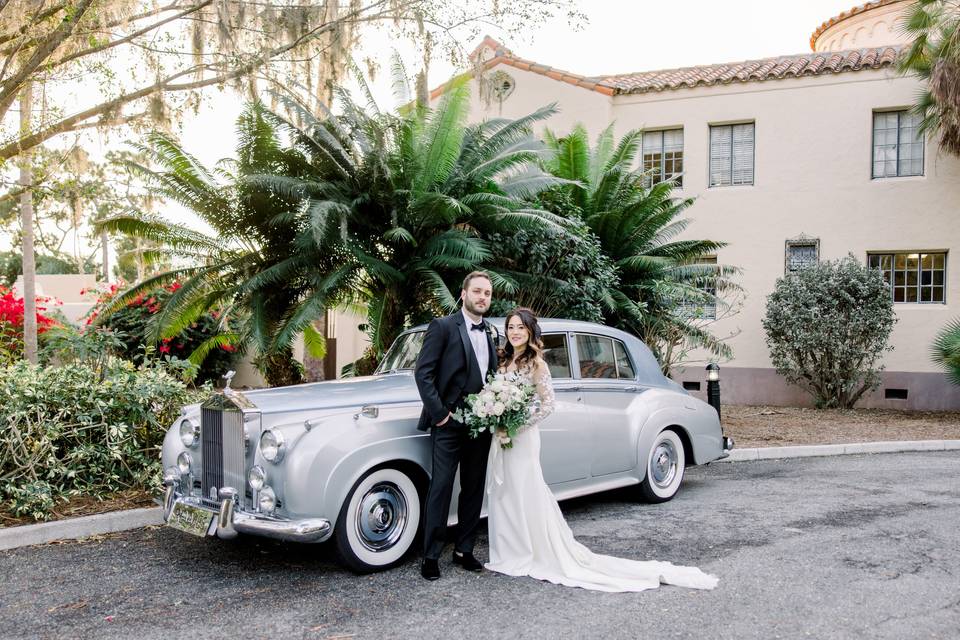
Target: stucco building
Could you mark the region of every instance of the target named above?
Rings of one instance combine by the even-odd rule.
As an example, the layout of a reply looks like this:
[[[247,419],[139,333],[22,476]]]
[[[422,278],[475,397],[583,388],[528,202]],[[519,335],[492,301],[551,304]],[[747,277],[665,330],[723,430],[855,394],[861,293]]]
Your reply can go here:
[[[960,159],[940,152],[935,141],[918,136],[916,118],[908,112],[922,86],[917,78],[898,75],[894,63],[905,42],[895,23],[910,3],[904,0],[882,0],[859,6],[820,25],[810,39],[811,52],[751,61],[593,77],[585,77],[522,58],[488,37],[475,52],[486,72],[473,79],[471,120],[522,116],[554,100],[562,110],[546,124],[560,135],[582,122],[594,136],[613,121],[617,133],[643,129],[643,163],[665,179],[681,173],[678,196],[695,197],[687,236],[728,242],[717,261],[741,267],[746,298],[738,315],[718,320],[712,329],[719,335],[740,332],[730,340],[736,358],[721,369],[725,403],[808,404],[808,395],[786,384],[772,369],[761,325],[766,299],[778,277],[810,260],[836,259],[849,253],[884,270],[891,283],[897,317],[882,386],[861,403],[867,407],[960,408],[960,394],[930,360],[930,345],[937,331],[960,312],[960,280],[952,251],[960,242],[955,210],[960,200]],[[703,380],[702,363],[675,376],[690,383]]]

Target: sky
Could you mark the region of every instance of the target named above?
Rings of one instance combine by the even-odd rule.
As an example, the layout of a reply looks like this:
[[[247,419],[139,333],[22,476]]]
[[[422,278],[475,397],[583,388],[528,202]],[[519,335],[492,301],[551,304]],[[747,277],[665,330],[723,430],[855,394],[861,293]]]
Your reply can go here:
[[[542,24],[519,36],[508,36],[491,27],[488,33],[520,57],[586,76],[691,66],[808,52],[810,36],[821,23],[854,6],[854,0],[672,0],[668,2],[649,0],[581,0],[579,8],[589,20],[574,30],[563,17]],[[233,145],[233,123],[241,105],[237,99],[213,100],[210,107],[185,124],[183,139],[195,145],[194,151],[203,162],[210,163],[231,154]],[[373,33],[362,38],[362,54],[381,58],[382,68],[387,69],[394,45],[384,33]],[[387,73],[381,73],[372,89],[380,107],[395,107]],[[446,59],[432,62],[429,79],[431,88],[439,85],[457,72]],[[410,70],[414,68],[415,58],[401,50]],[[480,42],[464,43],[468,50]]]

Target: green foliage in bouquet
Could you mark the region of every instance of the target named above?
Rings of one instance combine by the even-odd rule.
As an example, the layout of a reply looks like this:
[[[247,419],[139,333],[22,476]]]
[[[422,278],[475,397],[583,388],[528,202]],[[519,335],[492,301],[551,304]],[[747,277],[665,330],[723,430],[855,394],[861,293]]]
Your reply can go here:
[[[488,378],[488,382],[479,393],[467,396],[465,409],[454,413],[454,419],[464,423],[469,427],[471,437],[476,438],[487,431],[497,438],[503,448],[512,448],[514,438],[518,432],[529,420],[535,388],[527,379],[515,373],[498,373]]]

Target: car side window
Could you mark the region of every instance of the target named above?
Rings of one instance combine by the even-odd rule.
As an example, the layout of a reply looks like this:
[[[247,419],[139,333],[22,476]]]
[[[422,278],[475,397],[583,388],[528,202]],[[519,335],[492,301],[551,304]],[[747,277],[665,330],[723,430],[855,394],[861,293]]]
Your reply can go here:
[[[577,335],[577,347],[579,358],[581,378],[610,379],[617,379],[617,367],[615,359],[612,338],[590,335]]]
[[[581,378],[606,379],[635,379],[636,373],[625,346],[622,341],[602,336],[581,334],[577,336],[577,343],[579,358]]]
[[[613,340],[617,364],[618,377],[622,379],[632,379],[636,378],[636,374],[625,347],[621,341],[617,340]]]
[[[570,361],[566,338],[566,334],[543,334],[542,339],[544,346],[544,352],[543,356],[549,368],[550,373],[553,378],[570,378],[571,374]]]

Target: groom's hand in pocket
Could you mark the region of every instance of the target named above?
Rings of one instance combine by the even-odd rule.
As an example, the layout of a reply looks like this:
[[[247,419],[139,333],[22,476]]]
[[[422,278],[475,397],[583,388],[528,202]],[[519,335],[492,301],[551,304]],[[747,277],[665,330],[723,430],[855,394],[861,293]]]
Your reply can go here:
[[[448,414],[446,418],[435,426],[439,427],[442,427],[446,425],[450,422],[452,415],[453,414],[448,412]]]

